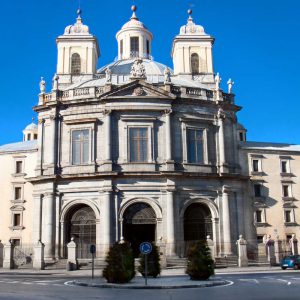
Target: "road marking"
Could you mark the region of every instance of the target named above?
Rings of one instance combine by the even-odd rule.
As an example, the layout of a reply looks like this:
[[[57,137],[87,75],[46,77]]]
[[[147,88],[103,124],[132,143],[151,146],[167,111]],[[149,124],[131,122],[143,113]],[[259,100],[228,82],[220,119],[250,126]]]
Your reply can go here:
[[[300,280],[300,278],[289,278],[295,280]]]
[[[287,283],[287,285],[291,285],[291,282],[288,281],[283,279],[277,279],[275,280]]]
[[[28,285],[32,285],[34,283],[30,282],[20,282],[23,284]]]
[[[53,284],[53,286],[65,286],[62,284]]]
[[[48,284],[44,283],[36,283],[39,285],[43,285],[44,286]]]
[[[259,284],[259,281],[256,279],[238,279],[241,281],[249,282],[253,282],[257,284]]]

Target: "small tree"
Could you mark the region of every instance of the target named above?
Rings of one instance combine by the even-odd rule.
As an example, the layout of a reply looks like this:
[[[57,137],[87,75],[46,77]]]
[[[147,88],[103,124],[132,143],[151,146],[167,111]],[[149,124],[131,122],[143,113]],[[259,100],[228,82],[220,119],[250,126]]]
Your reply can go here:
[[[214,274],[214,262],[212,258],[211,257],[209,249],[205,242],[198,241],[192,245],[191,245],[189,249],[188,248],[187,259],[188,259],[186,272],[190,277],[190,279],[195,280],[207,280],[210,276]]]
[[[147,256],[147,276],[150,276],[155,278],[160,274],[161,270],[160,263],[160,259],[159,250],[157,246],[153,243],[152,244],[152,251]],[[142,254],[140,256],[140,264],[138,268],[138,270],[145,278],[145,256],[146,255]]]
[[[129,243],[124,243],[120,244],[116,242],[110,249],[106,258],[107,264],[103,271],[103,276],[107,281],[109,283],[126,283],[130,281],[135,275],[134,259],[132,250]]]

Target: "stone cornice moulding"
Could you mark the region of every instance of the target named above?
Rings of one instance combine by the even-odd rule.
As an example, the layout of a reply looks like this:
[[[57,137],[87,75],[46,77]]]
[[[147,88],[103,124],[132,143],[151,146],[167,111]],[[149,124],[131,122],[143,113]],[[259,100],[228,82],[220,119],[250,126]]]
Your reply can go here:
[[[99,119],[97,118],[85,118],[83,119],[79,119],[69,120],[65,120],[64,123],[68,125],[82,124],[89,123],[97,123]]]

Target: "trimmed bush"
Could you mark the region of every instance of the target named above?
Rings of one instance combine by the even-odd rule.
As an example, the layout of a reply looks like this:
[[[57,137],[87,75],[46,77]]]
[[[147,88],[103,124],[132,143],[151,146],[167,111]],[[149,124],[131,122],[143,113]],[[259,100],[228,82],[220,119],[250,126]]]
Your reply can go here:
[[[124,243],[120,244],[116,242],[110,249],[106,258],[107,265],[103,271],[103,276],[107,281],[109,283],[125,283],[129,282],[135,275],[134,259],[132,250],[129,243]]]
[[[214,262],[212,258],[211,257],[209,249],[206,243],[204,242],[199,241],[192,244],[188,250],[187,256],[187,260],[188,258],[186,273],[187,274],[189,275],[191,280],[207,280],[210,276],[214,274]]]
[[[147,255],[147,276],[153,277],[155,278],[159,275],[161,271],[160,262],[159,250],[157,246],[153,243],[152,244],[152,249],[151,253]],[[145,278],[145,255],[141,254],[140,255],[140,264],[138,268],[138,270]]]

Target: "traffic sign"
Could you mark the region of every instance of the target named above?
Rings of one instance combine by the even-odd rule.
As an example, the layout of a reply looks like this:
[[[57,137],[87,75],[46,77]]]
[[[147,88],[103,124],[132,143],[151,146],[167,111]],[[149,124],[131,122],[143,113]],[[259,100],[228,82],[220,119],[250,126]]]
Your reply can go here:
[[[146,255],[147,254],[151,253],[152,249],[152,247],[151,243],[147,242],[144,242],[140,244],[140,251],[141,253]]]

